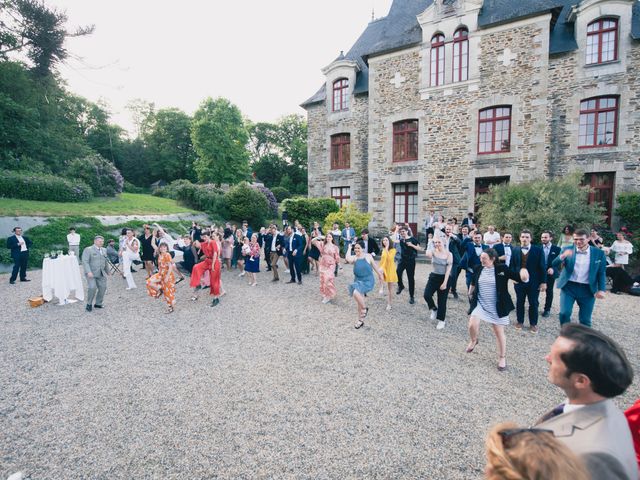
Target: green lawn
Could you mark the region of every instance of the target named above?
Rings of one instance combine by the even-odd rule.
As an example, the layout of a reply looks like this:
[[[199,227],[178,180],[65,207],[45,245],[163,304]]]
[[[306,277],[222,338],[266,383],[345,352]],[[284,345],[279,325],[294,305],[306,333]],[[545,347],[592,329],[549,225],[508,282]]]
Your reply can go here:
[[[193,212],[193,210],[181,206],[174,200],[143,194],[123,193],[114,198],[98,198],[89,202],[75,203],[68,203],[22,200],[18,199],[8,199],[0,198],[0,216],[78,216],[116,215],[153,214],[169,214]]]

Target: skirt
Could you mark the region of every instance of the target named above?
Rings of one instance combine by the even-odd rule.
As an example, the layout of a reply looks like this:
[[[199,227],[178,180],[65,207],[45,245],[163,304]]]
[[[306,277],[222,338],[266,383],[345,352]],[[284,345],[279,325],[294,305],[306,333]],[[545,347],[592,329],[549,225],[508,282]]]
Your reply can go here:
[[[486,322],[497,325],[506,326],[510,324],[510,320],[508,316],[506,317],[499,317],[495,314],[487,312],[479,303],[473,311],[472,310],[471,316],[477,317]]]

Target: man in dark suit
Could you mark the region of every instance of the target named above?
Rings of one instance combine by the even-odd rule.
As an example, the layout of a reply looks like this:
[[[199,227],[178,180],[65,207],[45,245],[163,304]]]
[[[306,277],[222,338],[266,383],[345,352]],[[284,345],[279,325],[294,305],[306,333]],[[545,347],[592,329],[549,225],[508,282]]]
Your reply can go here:
[[[10,284],[15,284],[19,272],[21,282],[27,282],[31,281],[26,278],[26,273],[29,255],[29,251],[32,245],[32,241],[27,237],[23,236],[22,227],[15,227],[13,230],[14,235],[7,238],[7,248],[11,250],[11,256],[14,262],[12,273],[10,279]]]
[[[279,281],[278,268],[278,263],[279,259],[283,254],[284,236],[279,233],[275,224],[271,224],[269,233],[265,237],[265,252],[269,251],[270,259],[270,265],[273,272],[273,277],[272,281],[275,282]]]
[[[553,294],[556,276],[552,265],[554,260],[560,255],[561,249],[556,245],[552,244],[553,237],[550,231],[544,231],[541,235],[541,242],[545,260],[545,264],[547,271],[547,284],[544,308],[542,315],[544,318],[549,317],[554,295]]]
[[[502,237],[502,242],[497,244],[493,247],[496,251],[498,253],[498,257],[501,262],[508,266],[510,266],[513,250],[512,242],[513,238],[512,234],[508,232],[505,232]]]
[[[489,246],[482,243],[482,235],[479,231],[473,234],[473,241],[467,242],[464,255],[461,261],[460,266],[461,268],[466,270],[466,281],[467,289],[469,289],[475,268],[481,264],[480,257],[483,251],[487,250]]]
[[[449,288],[454,298],[458,299],[457,284],[460,268],[459,269],[461,259],[460,252],[460,242],[457,236],[453,233],[453,229],[452,225],[446,225],[445,230],[444,245],[447,250],[452,253],[452,266],[449,278]]]
[[[606,295],[606,260],[604,252],[598,248],[589,246],[588,241],[589,232],[584,229],[578,229],[573,233],[574,245],[565,247],[557,258],[552,263],[554,270],[562,269],[557,282],[561,291],[560,300],[560,310],[559,317],[561,325],[570,322],[573,304],[577,302],[579,309],[579,322],[585,326],[592,327],[592,314],[596,299],[603,299]]]
[[[549,367],[548,380],[563,390],[567,400],[551,410],[538,421],[536,427],[553,431],[554,436],[580,457],[594,480],[638,480],[638,470],[631,432],[624,414],[612,399],[624,393],[633,381],[633,370],[623,350],[611,339],[600,332],[581,325],[567,324],[562,327],[560,334],[551,347],[550,353],[546,357]]]
[[[525,268],[529,274],[529,282],[525,283],[519,283],[515,285],[516,297],[516,311],[517,321],[516,328],[520,330],[523,329],[525,313],[525,301],[528,301],[529,307],[529,312],[530,333],[538,333],[539,297],[539,293],[546,290],[547,271],[541,246],[531,244],[532,236],[531,231],[524,229],[520,234],[520,246],[513,248],[513,252],[510,264],[510,268],[517,272]]]
[[[287,228],[287,234],[289,235],[289,239],[284,246],[287,254],[291,278],[291,279],[288,283],[296,283],[296,277],[298,285],[302,285],[302,271],[303,249],[303,240],[300,234],[295,231],[289,226]]]
[[[368,229],[363,229],[361,232],[361,238],[358,242],[363,249],[365,253],[368,253],[374,256],[380,255],[380,249],[377,243],[374,239],[370,238]]]
[[[467,217],[463,219],[462,224],[463,225],[467,225],[471,231],[472,230],[476,228],[477,220],[474,216],[473,212],[468,212]]]

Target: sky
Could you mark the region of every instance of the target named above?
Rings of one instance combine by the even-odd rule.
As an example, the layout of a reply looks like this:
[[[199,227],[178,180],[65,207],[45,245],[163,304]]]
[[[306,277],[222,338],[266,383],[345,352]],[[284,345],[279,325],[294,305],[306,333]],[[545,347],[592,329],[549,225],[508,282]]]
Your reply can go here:
[[[191,115],[206,97],[225,97],[238,106],[244,115],[253,121],[271,122],[291,113],[306,114],[298,105],[314,94],[324,81],[321,69],[333,61],[342,50],[347,51],[365,29],[374,11],[376,19],[387,14],[392,0],[184,0],[177,2],[161,0],[46,0],[47,5],[67,13],[69,31],[78,26],[95,24],[95,32],[89,36],[69,39],[66,44],[71,56],[58,70],[72,92],[92,100],[107,102],[113,122],[132,132],[134,128],[132,117],[126,106],[131,100],[142,99],[155,103],[156,108],[178,107]]]

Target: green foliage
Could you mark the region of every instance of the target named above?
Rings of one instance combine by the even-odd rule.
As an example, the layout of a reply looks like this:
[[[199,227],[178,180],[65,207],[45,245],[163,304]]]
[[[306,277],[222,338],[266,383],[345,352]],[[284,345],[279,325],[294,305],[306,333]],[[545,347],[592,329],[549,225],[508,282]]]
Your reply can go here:
[[[312,225],[314,221],[323,222],[328,214],[339,211],[335,200],[330,198],[289,198],[283,202],[283,210],[287,211],[290,224],[297,220],[304,226],[308,227]]]
[[[68,163],[67,170],[67,175],[72,178],[77,178],[90,185],[95,195],[101,197],[112,197],[122,192],[124,181],[123,177],[114,165],[97,154],[93,154],[82,158],[75,159]]]
[[[525,183],[492,186],[489,193],[478,197],[480,219],[483,226],[494,225],[497,230],[513,232],[515,239],[521,230],[526,228],[532,231],[534,240],[538,238],[543,230],[551,230],[557,237],[565,225],[570,224],[580,227],[590,228],[603,222],[603,208],[598,205],[587,205],[589,188],[581,185],[582,174],[575,174],[556,180],[537,180]]]
[[[145,194],[150,193],[148,189],[143,187],[139,187],[127,181],[125,181],[123,187],[123,192],[130,193],[141,194]]]
[[[289,198],[292,196],[290,192],[285,188],[281,187],[276,187],[270,188],[273,193],[277,201],[280,203]]]
[[[230,189],[224,196],[224,200],[231,218],[240,221],[247,220],[250,224],[255,226],[262,225],[265,219],[269,216],[270,212],[268,202],[265,195],[253,188],[246,182],[242,182]]]
[[[152,193],[155,196],[159,196],[165,198],[169,198],[177,200],[181,197],[180,191],[184,188],[193,188],[193,183],[188,180],[184,179],[179,179],[173,181],[165,186],[154,189]]]
[[[248,152],[246,148],[249,139],[240,110],[226,99],[220,98],[215,100],[208,98],[200,106],[196,112],[192,124],[191,135],[195,150],[199,157],[195,162],[195,170],[200,181],[220,185],[224,183],[234,184],[249,178]]]
[[[331,231],[334,223],[338,223],[341,229],[344,228],[346,222],[350,223],[351,227],[353,227],[358,236],[363,229],[367,228],[372,217],[371,213],[362,213],[352,204],[342,206],[339,211],[328,214],[324,220],[324,231],[326,232]]]
[[[80,180],[71,180],[52,175],[3,171],[0,177],[0,196],[4,197],[29,200],[44,200],[62,202],[85,202],[91,199],[93,193],[91,189],[87,184]]]
[[[640,228],[640,193],[634,193],[623,193],[617,197],[617,203],[618,205],[615,211],[616,214],[619,215],[623,223],[631,230],[636,230]]]

